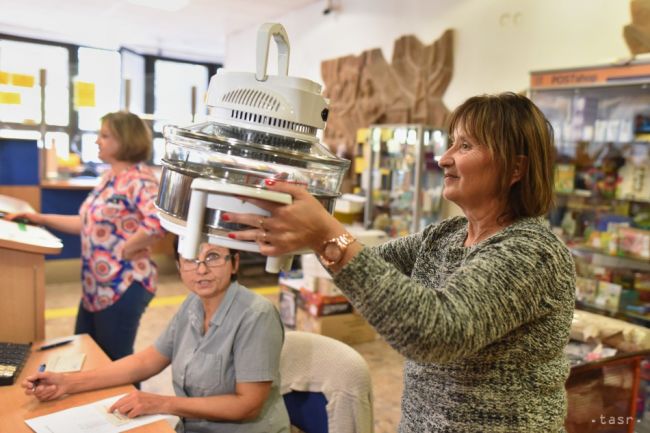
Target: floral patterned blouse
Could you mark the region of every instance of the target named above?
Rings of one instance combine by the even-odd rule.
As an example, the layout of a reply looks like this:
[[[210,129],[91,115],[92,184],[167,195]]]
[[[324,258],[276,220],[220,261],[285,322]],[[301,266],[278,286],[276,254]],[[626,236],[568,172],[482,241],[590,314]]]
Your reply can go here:
[[[114,304],[134,281],[138,281],[150,292],[155,292],[157,279],[157,267],[148,255],[133,261],[122,259],[122,253],[125,242],[141,228],[154,237],[164,234],[154,206],[154,200],[158,190],[158,181],[153,172],[145,165],[141,163],[132,166],[116,175],[111,169],[104,173],[99,184],[88,196],[81,206],[80,213],[82,220],[81,241],[83,305],[86,310],[96,312],[105,309]]]

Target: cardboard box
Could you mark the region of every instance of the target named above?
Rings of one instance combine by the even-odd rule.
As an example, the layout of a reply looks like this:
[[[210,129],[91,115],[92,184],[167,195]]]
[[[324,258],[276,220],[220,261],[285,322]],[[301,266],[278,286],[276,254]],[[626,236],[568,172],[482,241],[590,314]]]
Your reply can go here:
[[[296,330],[315,333],[327,336],[349,344],[356,344],[375,340],[377,335],[375,331],[366,321],[362,316],[357,313],[340,314],[318,317],[313,316],[303,309],[297,309],[296,314]]]
[[[324,295],[312,292],[304,288],[296,289],[295,287],[285,284],[280,284],[279,303],[280,314],[284,324],[291,329],[295,329],[295,318],[297,309],[302,309],[314,316],[322,316],[351,313],[354,309],[345,296],[341,295],[331,296]]]
[[[302,288],[300,290],[300,295],[301,301],[298,303],[298,307],[307,311],[314,316],[325,316],[329,315],[351,313],[353,309],[352,306],[346,297],[342,295],[327,295],[317,292],[312,292]]]
[[[299,301],[299,291],[287,286],[281,284],[279,287],[280,288],[279,299],[279,309],[281,320],[285,327],[291,329],[296,329],[296,317],[297,305]]]

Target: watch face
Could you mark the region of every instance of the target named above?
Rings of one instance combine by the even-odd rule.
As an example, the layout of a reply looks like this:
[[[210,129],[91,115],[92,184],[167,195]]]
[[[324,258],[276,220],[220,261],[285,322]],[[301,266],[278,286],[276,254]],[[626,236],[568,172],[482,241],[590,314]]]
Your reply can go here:
[[[333,242],[326,245],[326,246],[324,250],[323,255],[326,259],[332,262],[337,262],[341,257],[342,253],[341,249],[339,245]]]

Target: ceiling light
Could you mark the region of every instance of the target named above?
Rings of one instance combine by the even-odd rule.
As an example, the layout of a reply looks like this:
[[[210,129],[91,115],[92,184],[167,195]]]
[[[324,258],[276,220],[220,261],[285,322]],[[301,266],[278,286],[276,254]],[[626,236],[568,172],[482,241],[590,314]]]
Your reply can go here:
[[[190,2],[190,0],[126,0],[130,3],[151,8],[156,9],[168,11],[177,11],[187,6]]]

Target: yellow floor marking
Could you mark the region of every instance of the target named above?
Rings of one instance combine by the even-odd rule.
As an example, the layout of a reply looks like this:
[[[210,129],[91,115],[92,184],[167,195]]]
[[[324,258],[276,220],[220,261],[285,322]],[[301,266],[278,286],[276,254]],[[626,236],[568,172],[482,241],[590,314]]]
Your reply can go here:
[[[148,308],[155,308],[169,306],[180,305],[186,297],[186,295],[173,295],[175,296],[155,297],[151,302]],[[77,313],[77,307],[69,307],[65,308],[45,309],[45,320],[51,319],[75,317]],[[261,295],[270,295],[277,294],[279,290],[278,286],[270,286],[266,287],[250,288],[255,292]]]

